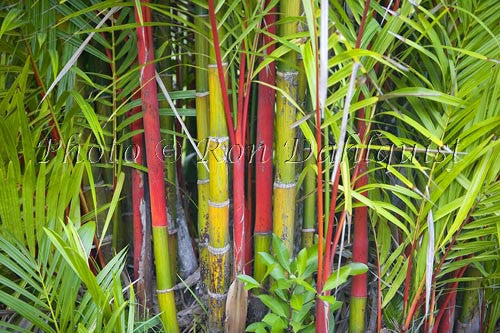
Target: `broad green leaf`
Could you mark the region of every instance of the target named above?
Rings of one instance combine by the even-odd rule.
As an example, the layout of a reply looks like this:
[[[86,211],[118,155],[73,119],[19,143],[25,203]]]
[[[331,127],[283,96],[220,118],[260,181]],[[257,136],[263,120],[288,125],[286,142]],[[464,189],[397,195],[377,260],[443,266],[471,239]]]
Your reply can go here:
[[[238,277],[237,278],[245,283],[245,289],[247,290],[251,290],[251,289],[260,287],[260,285],[253,277],[246,275],[238,275]]]
[[[291,273],[290,264],[290,257],[287,249],[284,243],[280,238],[273,234],[272,243],[273,254],[281,266],[289,273]]]
[[[331,274],[328,278],[323,287],[323,291],[331,290],[336,288],[347,281],[348,276],[354,275],[358,275],[364,273],[368,270],[367,266],[361,263],[352,263],[342,266],[339,271],[335,271],[331,273]]]
[[[272,296],[263,294],[264,295],[257,295],[258,298],[274,313],[284,318],[288,318],[289,312],[288,305],[286,304],[282,301]]]

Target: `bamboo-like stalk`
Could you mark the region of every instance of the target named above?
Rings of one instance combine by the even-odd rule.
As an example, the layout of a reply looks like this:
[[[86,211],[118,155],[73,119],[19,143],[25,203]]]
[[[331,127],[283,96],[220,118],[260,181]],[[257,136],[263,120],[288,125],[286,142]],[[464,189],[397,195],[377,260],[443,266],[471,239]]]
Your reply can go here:
[[[175,135],[174,116],[164,114],[160,116],[161,139],[161,152],[159,156],[164,162],[166,182],[165,183],[165,188],[167,204],[168,231],[169,237],[169,251],[172,280],[175,284],[176,279],[177,257],[177,178],[175,144]],[[172,52],[172,42],[170,39],[170,32],[171,26],[163,26],[155,29],[154,40],[157,40],[159,45],[168,44],[163,54],[158,56],[164,58],[158,63],[162,70],[169,68],[172,62],[170,57]],[[162,72],[160,77],[168,91],[172,91],[174,87],[173,80],[173,75],[168,72]],[[163,109],[169,108],[168,101],[162,99],[159,103],[159,107]],[[166,6],[170,6],[170,0],[163,0],[159,2]],[[167,22],[171,23],[170,17],[167,16]]]
[[[276,171],[274,184],[273,207],[273,232],[284,241],[289,253],[293,252],[295,213],[296,180],[294,158],[294,150],[296,143],[296,130],[291,128],[296,119],[296,109],[283,93],[277,93],[276,128]],[[296,52],[290,51],[283,58],[283,62],[278,63],[278,69],[276,80],[278,91],[282,91],[295,101],[298,96],[298,72],[296,67],[297,57]],[[300,16],[300,0],[280,0],[280,20]],[[297,32],[297,20],[292,20],[280,25],[279,35],[285,37]]]
[[[302,168],[307,170],[303,182],[302,194],[304,198],[303,205],[301,239],[301,248],[307,248],[312,246],[314,242],[315,227],[316,199],[317,185],[316,174],[313,167],[318,163],[313,153],[310,143],[306,145],[302,144],[302,153],[301,164]],[[306,95],[307,87],[307,78],[305,72],[303,59],[300,53],[298,57],[299,74],[298,79],[298,96],[297,103],[305,110],[307,107]]]
[[[349,113],[349,109],[353,96],[359,63],[355,63],[352,70],[342,118],[342,122],[339,141],[335,155],[335,160],[332,173],[332,193],[330,203],[326,237],[326,249],[324,259],[322,263],[324,267],[318,275],[318,289],[321,289],[331,272],[335,251],[343,229],[346,215],[346,210],[343,211],[334,238],[333,235],[333,228],[340,177],[340,161],[342,157],[343,148],[346,132]],[[329,303],[323,302],[324,306],[320,306],[316,308],[317,321],[316,332],[323,332],[328,329],[329,321]],[[365,0],[365,5],[356,42],[356,48],[360,47],[361,42],[365,29],[366,21],[371,0]],[[359,163],[364,157],[364,149],[362,149],[351,180],[351,183],[356,180],[361,166]],[[323,14],[321,19],[322,25],[328,20],[328,14]],[[328,1],[322,2],[323,8],[328,8]],[[324,31],[327,31],[327,26],[322,26],[323,38],[325,37]],[[322,261],[318,256],[318,265]],[[358,308],[363,304],[357,304]]]
[[[205,155],[209,131],[209,105],[208,76],[207,71],[209,54],[208,53],[208,39],[198,32],[195,36],[196,81],[196,121],[199,150]],[[199,265],[203,283],[207,288],[209,285],[209,257],[208,248],[209,240],[208,221],[209,217],[208,210],[209,188],[209,174],[202,163],[198,163],[198,227],[199,259]],[[197,6],[197,14],[194,19],[195,25],[199,27],[206,26],[208,23],[206,11]]]
[[[301,242],[303,248],[307,248],[312,246],[314,241],[315,227],[316,196],[317,188],[316,175],[313,168],[316,164],[316,159],[312,153],[305,150],[304,157],[311,153],[311,156],[305,160],[304,168],[307,170],[304,179],[304,214],[303,212],[304,217]]]
[[[165,132],[161,133],[162,141],[162,156],[164,160],[165,172],[166,179],[165,186],[167,205],[169,244],[169,250],[172,281],[176,281],[177,253],[177,230],[176,226],[177,214],[177,195],[176,191],[177,179],[176,164],[175,143],[173,131],[175,131],[174,124],[174,117],[169,115],[160,115],[160,126],[163,131],[168,131],[171,133]],[[173,90],[173,79],[172,75],[167,74],[161,76],[163,82],[168,91]],[[167,100],[163,100],[158,103],[161,108],[168,108],[169,106]]]
[[[209,154],[208,159],[209,171],[209,198],[208,202],[209,222],[209,244],[208,248],[210,268],[210,279],[208,291],[210,316],[208,322],[209,332],[222,332],[224,328],[225,303],[228,289],[229,261],[229,207],[227,154],[229,141],[225,115],[222,102],[222,95],[217,68],[212,61],[208,66],[208,84],[210,97],[209,130],[210,135],[208,145]],[[223,68],[227,70],[227,64]]]
[[[350,304],[350,332],[361,333],[365,331],[365,318],[367,298],[367,273],[363,273],[352,277]],[[368,207],[363,205],[354,209],[354,233],[352,258],[353,262],[368,263]],[[358,189],[367,185],[368,181],[366,157],[356,161],[359,165],[359,178],[355,184],[355,188]],[[358,111],[358,130],[361,141],[365,144],[367,133],[364,107]],[[360,195],[367,196],[367,191],[363,191]],[[364,98],[361,94],[360,99]]]
[[[154,55],[154,50],[151,27],[140,25],[137,29],[138,56],[141,67],[141,96],[144,113],[143,119],[146,154],[148,169],[148,178],[150,195],[152,224],[157,283],[157,295],[162,321],[166,331],[170,333],[179,331],[176,315],[175,301],[172,286],[168,240],[168,226],[165,197],[164,166],[161,159],[156,156],[157,143],[161,141],[159,118],[157,89],[155,80]],[[141,6],[143,22],[149,22],[151,18],[151,13],[148,6]],[[141,22],[137,7],[135,13],[137,24]]]
[[[272,222],[272,183],[273,167],[272,163],[273,141],[274,114],[275,100],[275,91],[271,87],[259,84],[258,89],[256,141],[256,146],[259,150],[255,160],[255,189],[257,194],[255,200],[254,255],[254,277],[261,282],[265,275],[266,267],[262,259],[258,254],[260,252],[268,252],[271,244]],[[273,62],[259,73],[259,81],[264,82],[272,86],[275,86],[275,64]],[[264,25],[271,34],[275,34],[276,9],[274,8],[266,15]],[[275,45],[271,44],[266,49],[266,54],[270,54],[275,50]],[[264,46],[272,41],[268,35],[263,35]]]
[[[148,214],[146,208],[145,187],[145,174],[140,170],[133,168],[131,171],[132,195],[133,233],[134,276],[134,280],[138,280],[137,287],[137,293],[140,303],[146,307],[152,304],[152,288],[151,284],[152,278],[152,273],[149,268],[152,262],[151,253],[151,245],[149,241],[151,235],[151,231],[148,225]],[[132,155],[136,164],[143,165],[144,151],[143,134],[139,133],[132,137],[133,150]],[[143,123],[141,118],[130,124],[131,131],[134,131],[143,129]],[[132,109],[130,116],[141,112],[141,106]],[[139,91],[132,96],[133,101],[140,99]]]
[[[253,247],[254,241],[253,237],[255,224],[252,223],[255,217],[255,203],[256,199],[254,199],[255,188],[255,170],[251,167],[247,167],[246,208],[246,214],[248,223],[245,224],[245,234],[249,236],[245,240],[245,272],[249,275],[253,275],[254,257]],[[256,83],[251,83],[251,90],[249,98],[249,105],[250,109],[249,116],[249,127],[247,134],[246,143],[247,147],[251,147],[256,141],[257,114],[258,104],[258,89],[259,85]],[[255,163],[255,158],[249,157],[249,164]],[[272,185],[269,185],[269,191],[272,196]],[[272,222],[270,225],[270,231],[272,228]],[[272,217],[272,212],[268,215]]]
[[[364,273],[353,277],[352,282],[350,309],[350,330],[353,332],[363,332],[364,328],[367,296],[367,277],[368,273]],[[369,245],[368,234],[368,207],[362,206],[354,209],[354,227],[353,250],[353,261],[368,264],[368,250]],[[364,107],[357,111],[358,123],[358,130],[359,136],[364,144],[368,141],[366,116]],[[360,177],[355,184],[355,188],[360,188],[368,184],[367,165],[367,159],[362,156],[357,165],[359,171]],[[361,40],[358,36],[356,43],[356,48],[360,48]],[[397,10],[399,6],[399,0],[394,5],[394,10]],[[367,191],[360,193],[364,196],[367,196]],[[365,12],[371,3],[367,2]],[[360,99],[364,98],[364,94],[360,94]],[[377,64],[374,71],[378,72],[377,67]],[[409,268],[408,272],[412,271]]]
[[[233,165],[233,194],[234,202],[233,217],[234,223],[233,227],[234,245],[233,251],[234,259],[234,276],[245,272],[245,230],[248,230],[245,214],[248,207],[245,207],[245,154],[244,145],[246,136],[248,108],[250,89],[250,79],[255,58],[251,56],[246,85],[245,84],[246,62],[246,48],[245,41],[242,42],[242,52],[240,56],[240,77],[238,91],[238,101],[237,120],[238,128],[234,128],[226,81],[227,64],[222,63],[221,46],[219,40],[219,28],[217,24],[214,1],[208,0],[208,5],[213,43],[211,59],[215,59],[215,64],[209,65],[210,117],[211,138],[216,141],[216,146],[208,150],[222,150],[213,154],[219,164],[225,162],[228,141],[233,145],[229,152]],[[213,331],[220,331],[224,328],[223,314],[219,314],[219,305],[224,305],[225,299],[229,297],[230,302],[225,310],[227,318],[226,329],[239,331],[243,329],[247,309],[246,305],[248,296],[241,281],[235,280],[229,290],[230,298],[227,293],[214,293],[213,289],[209,291],[210,303],[216,312],[217,316],[213,318],[213,327],[209,326]],[[216,255],[225,256],[230,244],[221,241],[215,249],[211,244],[216,241],[212,239],[212,229],[219,226],[214,226],[216,220],[212,218],[212,206],[219,208],[226,208],[229,204],[229,200],[225,202],[212,202],[212,188],[217,188],[212,183],[213,170],[211,168],[210,182],[209,220],[210,238],[209,253]],[[216,114],[219,118],[214,120],[222,120],[222,112],[215,111],[215,102],[219,101],[222,99],[224,117],[226,122],[224,132],[229,137],[221,137],[220,123],[213,125],[212,116]],[[219,83],[219,92],[212,88],[214,83],[211,78],[215,76]],[[211,282],[211,287],[217,287],[221,292],[226,290],[223,282],[216,286]],[[227,228],[223,223],[223,228],[215,231],[221,234],[227,233]],[[225,166],[226,177],[222,179],[222,184],[227,186],[227,165]],[[210,278],[224,280],[225,276],[219,277],[212,273]],[[226,260],[217,263],[225,270]],[[211,74],[215,66],[217,70],[217,76]],[[212,133],[212,126],[215,126],[216,137]],[[218,270],[213,267],[211,259],[211,271]],[[213,301],[214,298],[219,298],[220,302]],[[220,196],[228,195],[225,193],[219,193]],[[222,216],[224,223],[226,223],[225,216]],[[219,93],[214,95],[211,91]],[[222,235],[221,239],[227,238]]]

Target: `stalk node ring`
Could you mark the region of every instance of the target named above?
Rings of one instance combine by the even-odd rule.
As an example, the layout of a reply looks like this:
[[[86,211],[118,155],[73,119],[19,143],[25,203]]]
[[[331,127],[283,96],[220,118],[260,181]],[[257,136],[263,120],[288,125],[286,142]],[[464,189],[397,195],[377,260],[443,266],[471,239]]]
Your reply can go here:
[[[229,141],[229,137],[228,136],[220,137],[209,136],[208,139],[210,141],[218,143],[225,143],[223,142]]]
[[[214,202],[210,200],[208,200],[208,205],[215,208],[223,208],[227,206],[229,206],[230,202],[229,198],[228,200],[227,200],[223,202]]]
[[[171,292],[172,292],[176,289],[173,287],[172,288],[166,289],[157,289],[156,292],[158,294],[165,294]]]
[[[284,80],[296,79],[299,74],[299,72],[297,71],[288,72],[277,71],[276,74],[281,77],[283,77]]]
[[[227,295],[227,293],[223,293],[223,294],[212,292],[208,289],[207,288],[207,293],[209,297],[219,300],[223,300],[226,299]]]
[[[279,181],[275,181],[273,185],[274,188],[284,188],[282,189],[292,188],[296,187],[297,183],[297,182],[288,183],[284,183]]]
[[[208,68],[217,68],[217,64],[208,64]],[[229,63],[226,62],[222,63],[223,68],[224,66],[228,66],[228,64]]]
[[[223,255],[230,251],[230,246],[231,245],[227,244],[225,246],[221,248],[217,247],[214,247],[210,245],[207,246],[209,252],[214,255]]]

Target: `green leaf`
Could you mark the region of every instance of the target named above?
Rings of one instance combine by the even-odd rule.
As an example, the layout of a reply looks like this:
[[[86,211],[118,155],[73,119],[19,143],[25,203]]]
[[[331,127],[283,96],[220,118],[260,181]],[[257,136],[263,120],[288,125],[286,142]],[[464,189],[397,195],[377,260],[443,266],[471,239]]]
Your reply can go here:
[[[407,260],[401,268],[397,276],[391,284],[389,289],[383,298],[383,302],[382,307],[384,308],[392,299],[396,294],[404,280],[406,276],[408,266],[408,262]]]
[[[307,263],[307,249],[304,248],[300,250],[297,256],[297,272],[299,277],[301,277],[304,272],[306,271]]]
[[[327,291],[336,288],[347,281],[348,276],[362,274],[366,272],[368,268],[365,264],[359,263],[350,263],[340,268],[340,271],[333,271],[325,283],[324,288],[323,286],[323,291]]]
[[[291,273],[290,264],[290,256],[286,247],[284,243],[280,238],[273,234],[272,243],[273,253],[275,257],[281,266],[289,273]]]
[[[125,177],[125,174],[121,171],[117,179],[116,186],[114,190],[113,195],[111,202],[110,207],[107,214],[102,231],[101,236],[98,247],[100,248],[104,239],[105,235],[114,213],[116,210],[119,199],[123,185]]]
[[[300,310],[304,302],[304,298],[303,294],[294,293],[291,298],[290,303],[291,307],[295,310]]]
[[[268,313],[262,320],[262,321],[270,326],[271,326],[271,332],[282,332],[283,329],[287,328],[287,325],[284,319],[280,317],[273,313]]]
[[[274,313],[284,318],[288,318],[289,314],[289,310],[287,304],[286,304],[282,301],[269,295],[262,294],[264,295],[257,295],[258,298]]]
[[[440,103],[458,107],[463,107],[466,103],[461,99],[438,91],[420,87],[407,87],[403,88],[400,88],[379,97],[380,101],[393,98],[408,97],[414,97],[426,99],[435,101]]]
[[[253,277],[246,275],[238,275],[237,278],[245,283],[245,289],[248,290],[249,290],[260,287],[260,285]]]
[[[335,311],[342,307],[342,302],[335,300],[337,299],[333,296],[326,296],[320,295],[319,298],[324,301],[330,304],[330,311]]]
[[[70,91],[71,94],[83,113],[98,143],[102,147],[104,147],[104,136],[103,131],[96,114],[93,109],[90,105],[79,93],[75,91]]]
[[[245,331],[247,332],[266,333],[266,324],[263,322],[257,322],[250,324],[246,329]]]
[[[301,279],[295,279],[295,283],[303,287],[308,291],[312,293],[316,293],[316,289],[309,283]]]
[[[7,15],[4,18],[2,24],[0,28],[0,38],[7,32],[15,29],[23,25],[26,21],[22,20],[23,12],[20,10],[16,8],[12,8],[7,11]]]

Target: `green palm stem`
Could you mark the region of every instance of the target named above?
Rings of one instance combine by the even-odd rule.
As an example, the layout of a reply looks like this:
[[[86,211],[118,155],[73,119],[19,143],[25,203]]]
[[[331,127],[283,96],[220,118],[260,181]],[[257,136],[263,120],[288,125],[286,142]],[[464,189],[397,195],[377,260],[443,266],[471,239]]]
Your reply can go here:
[[[105,137],[104,147],[98,147],[95,139],[92,134],[91,130],[86,128],[83,133],[83,139],[86,140],[90,135],[92,148],[89,147],[89,159],[91,164],[92,176],[94,184],[96,199],[94,204],[92,193],[89,182],[89,177],[85,173],[82,179],[82,187],[86,202],[88,203],[88,208],[92,211],[110,202],[112,196],[110,184],[112,184],[113,178],[113,173],[112,169],[99,167],[98,164],[108,164],[109,160],[109,150],[112,145],[112,138],[108,136]],[[105,119],[112,113],[110,106],[97,100],[94,106],[97,115]],[[97,233],[104,237],[107,235],[102,235],[102,229],[104,225],[106,213],[102,212],[97,215],[96,221]],[[96,72],[108,72],[109,68],[108,64],[100,61],[93,64]],[[118,215],[114,213],[112,222],[113,226],[111,233],[113,236],[113,242],[115,242],[114,236],[118,234],[118,230],[115,230],[115,217]],[[109,95],[103,94],[102,99],[109,100]],[[106,251],[105,255],[109,256],[111,252]],[[104,152],[100,149],[105,148]]]
[[[112,161],[113,168],[111,170],[111,178],[109,183],[112,187],[110,193],[111,197],[116,189],[117,176],[119,172],[119,165],[118,156],[122,156],[119,151],[119,147],[114,147],[114,145],[117,141],[117,118],[116,114],[117,106],[117,96],[118,92],[117,83],[118,81],[116,71],[116,47],[115,32],[110,30],[111,48],[110,52],[111,56],[111,61],[110,65],[112,81],[111,103],[112,127],[112,132],[113,136],[108,139],[113,147],[109,157]],[[123,244],[123,226],[121,226],[122,221],[120,213],[120,205],[117,205],[112,218],[113,228],[112,237],[112,249],[116,254]]]
[[[105,72],[109,69],[112,80],[111,87],[112,89],[111,96],[103,95],[103,99],[111,98],[111,103],[101,103],[97,104],[96,113],[107,119],[111,114],[112,120],[112,137],[105,136],[105,148],[111,147],[109,153],[104,155],[104,161],[99,161],[107,164],[112,163],[114,167],[103,169],[104,179],[109,186],[108,197],[108,202],[112,197],[116,187],[117,175],[119,172],[119,165],[118,156],[122,156],[122,152],[117,150],[121,148],[116,146],[117,138],[117,117],[116,113],[117,109],[117,94],[122,90],[117,88],[116,60],[116,48],[115,31],[109,31],[111,48],[106,48],[105,52],[110,64],[98,62],[101,67],[97,72]],[[124,228],[119,226],[124,222],[120,218],[120,205],[118,205],[113,213],[112,222],[112,249],[115,253],[118,252],[118,248],[122,248],[124,237]],[[106,40],[108,36],[103,31],[99,34]]]
[[[100,207],[108,202],[108,197],[107,190],[105,187],[105,182],[103,178],[102,168],[91,167],[93,181],[93,185],[95,189],[95,201],[96,205],[94,205],[94,201],[90,185],[90,180],[89,176],[85,172],[82,178],[82,189],[85,199],[88,204],[89,211],[93,211],[97,208]],[[101,154],[94,146],[88,153],[88,159],[94,161],[98,160]],[[105,212],[102,212],[97,215],[96,225],[102,227],[105,219]],[[88,137],[90,134],[90,130],[85,130],[82,137]]]
[[[141,21],[148,22],[152,19],[149,6],[141,6],[143,20],[142,21],[136,7],[135,12],[136,21],[139,25],[137,29],[137,39],[139,63],[141,67],[141,97],[144,113],[143,117],[147,164],[148,168],[148,179],[150,195],[150,200],[155,262],[156,268],[158,302],[161,313],[161,320],[166,331],[170,333],[179,331],[176,314],[176,310],[172,279],[168,241],[168,223],[165,199],[164,164],[156,155],[157,143],[161,142],[157,87],[155,81],[154,50],[151,27],[141,26]]]
[[[209,108],[208,75],[207,75],[209,43],[207,37],[198,32],[195,36],[196,86],[196,124],[199,150],[205,154],[209,132]],[[198,176],[197,184],[198,188],[198,233],[199,255],[199,263],[202,280],[205,287],[209,287],[209,261],[208,244],[209,244],[208,225],[209,172],[199,160],[197,164]],[[195,26],[199,27],[208,26],[207,12],[198,6],[197,8],[197,14],[194,19]]]
[[[298,97],[298,85],[297,54],[291,51],[283,56],[283,61],[278,64],[276,79],[278,91],[282,91],[286,94],[277,93],[276,124],[276,170],[273,195],[273,232],[284,241],[289,253],[293,253],[293,247],[295,216],[296,176],[296,172],[293,157],[296,135],[296,130],[291,128],[296,119],[296,109],[285,96],[287,95],[295,101]],[[300,16],[300,0],[280,0],[280,20]],[[285,37],[297,32],[297,20],[292,20],[280,25],[279,30],[280,36]]]
[[[101,186],[105,194],[105,202],[110,202],[112,198],[116,180],[115,178],[116,172],[117,157],[120,152],[116,150],[120,148],[114,144],[116,141],[115,134],[116,136],[115,123],[113,120],[113,128],[108,129],[114,136],[105,136],[104,140],[105,152],[97,163],[102,163],[107,165],[112,164],[114,168],[100,168],[96,165],[93,169],[101,169],[101,176],[103,182]],[[112,226],[110,233],[112,236],[111,251],[117,254],[120,242],[123,238],[123,229],[120,224],[122,221],[120,218],[120,205],[117,206],[111,220]],[[97,103],[96,108],[96,113],[106,120],[111,114],[115,114],[113,107],[117,107],[113,101],[112,106],[107,105],[104,103]],[[114,99],[115,96],[103,95],[103,99]],[[97,225],[99,229],[103,227],[102,223]],[[98,207],[103,204],[98,203]],[[116,115],[112,118],[116,119]]]
[[[306,145],[302,144],[301,161],[302,168],[296,168],[298,169],[307,170],[304,178],[302,191],[304,199],[302,216],[301,245],[302,248],[307,248],[312,246],[314,241],[315,227],[316,194],[316,178],[314,168],[316,161],[311,149],[310,144]],[[305,72],[303,60],[300,53],[298,56],[299,73],[298,78],[298,97],[297,102],[303,110],[307,109],[306,91],[307,89],[307,78]]]
[[[317,187],[316,184],[316,174],[313,167],[316,165],[316,159],[312,153],[310,153],[310,146],[309,149],[305,149],[304,155],[306,159],[305,162],[304,167],[306,174],[304,178],[304,217],[302,233],[302,248],[307,248],[312,246],[314,241],[315,227],[316,196]],[[312,155],[307,158],[308,154]]]

